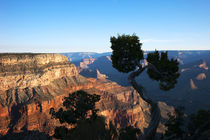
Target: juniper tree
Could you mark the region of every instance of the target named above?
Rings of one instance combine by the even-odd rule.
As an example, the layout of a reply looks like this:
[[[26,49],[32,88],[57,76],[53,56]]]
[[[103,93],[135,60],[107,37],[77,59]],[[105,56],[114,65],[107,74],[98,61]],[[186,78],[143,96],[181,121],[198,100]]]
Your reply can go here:
[[[95,107],[95,103],[99,101],[100,100],[100,96],[95,94],[89,94],[84,91],[80,90],[70,94],[69,95],[69,96],[64,98],[63,107],[58,110],[57,113],[52,107],[49,113],[53,116],[52,117],[59,120],[61,124],[65,124],[65,123],[69,124],[73,127],[70,129],[64,126],[56,127],[54,133],[55,131],[54,137],[58,139],[74,139],[81,140],[85,139],[88,140],[109,139],[113,139],[116,137],[116,133],[114,127],[111,131],[111,129],[107,129],[106,125],[105,118],[97,115],[97,111],[98,111]]]
[[[138,76],[145,70],[147,69],[147,73],[151,79],[155,80],[159,83],[160,89],[165,90],[169,90],[174,87],[177,82],[177,78],[179,77],[178,69],[178,61],[173,59],[169,59],[167,51],[159,53],[157,50],[147,55],[147,58],[144,58],[144,53],[142,49],[141,48],[142,44],[139,39],[139,37],[134,34],[132,35],[119,35],[115,38],[114,36],[110,38],[112,53],[111,58],[113,67],[119,71],[120,72],[127,73],[131,72],[128,78],[130,83],[139,94],[143,100],[150,104],[151,106],[151,120],[149,126],[146,131],[145,134],[145,139],[153,139],[155,135],[160,119],[160,110],[156,102],[155,102],[151,99],[147,97],[146,96],[142,86],[137,83],[135,79]],[[144,59],[148,60],[146,65],[141,64],[140,61]]]
[[[136,140],[137,138],[137,134],[140,134],[140,130],[131,126],[124,128],[122,128],[118,131],[114,125],[110,122],[109,123],[108,128],[105,119],[105,117],[97,115],[98,110],[95,107],[95,103],[99,101],[100,100],[100,96],[95,94],[89,94],[83,90],[79,90],[71,94],[69,94],[69,96],[64,98],[63,107],[58,110],[57,113],[52,107],[50,110],[50,114],[53,116],[51,117],[59,120],[61,124],[65,124],[66,123],[71,125],[72,127],[70,129],[64,126],[56,127],[54,131],[54,135],[53,136],[58,139],[66,139],[85,140],[83,139],[90,140],[116,140],[121,139],[125,140],[127,138],[130,140]]]

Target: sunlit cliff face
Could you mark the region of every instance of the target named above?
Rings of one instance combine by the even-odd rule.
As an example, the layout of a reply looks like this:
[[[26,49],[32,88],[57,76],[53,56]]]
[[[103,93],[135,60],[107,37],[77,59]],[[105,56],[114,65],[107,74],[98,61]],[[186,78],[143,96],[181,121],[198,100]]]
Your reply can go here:
[[[31,130],[37,130],[52,135],[55,127],[61,125],[58,120],[52,119],[49,113],[50,108],[58,109],[62,106],[63,98],[74,91],[82,89],[87,91],[88,93],[101,95],[101,100],[95,105],[99,110],[99,114],[105,116],[108,122],[110,121],[118,128],[130,125],[140,128],[143,132],[144,128],[147,127],[150,120],[150,106],[139,97],[137,92],[132,87],[123,87],[113,82],[106,80],[87,79],[79,75],[75,66],[69,62],[66,57],[59,54],[1,54],[0,57],[0,134],[3,135],[9,131],[16,132],[20,132],[24,129]],[[173,112],[173,108],[163,104],[159,104],[163,108],[161,114]],[[165,129],[162,123],[157,131],[163,132]]]
[[[38,86],[38,85],[42,86],[47,85],[54,80],[64,76],[74,76],[78,74],[76,68],[70,63],[69,63],[67,58],[59,54],[41,54],[21,55],[15,54],[17,55],[4,55],[0,57],[0,62],[1,66],[0,71],[0,83],[1,81],[0,88],[2,90],[7,90],[11,88],[16,87],[22,88]]]

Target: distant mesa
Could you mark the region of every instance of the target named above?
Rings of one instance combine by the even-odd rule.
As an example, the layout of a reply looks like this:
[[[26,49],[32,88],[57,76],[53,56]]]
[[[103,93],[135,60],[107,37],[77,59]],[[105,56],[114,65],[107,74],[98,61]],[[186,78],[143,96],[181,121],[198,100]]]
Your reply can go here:
[[[204,69],[207,70],[208,70],[208,67],[205,61],[203,61],[203,63],[199,65],[199,67]]]
[[[199,76],[196,77],[197,80],[201,80],[206,79],[206,74],[205,73],[201,73],[197,75]]]
[[[191,89],[193,89],[194,90],[198,88],[194,83],[195,82],[191,79],[190,78],[190,83]]]

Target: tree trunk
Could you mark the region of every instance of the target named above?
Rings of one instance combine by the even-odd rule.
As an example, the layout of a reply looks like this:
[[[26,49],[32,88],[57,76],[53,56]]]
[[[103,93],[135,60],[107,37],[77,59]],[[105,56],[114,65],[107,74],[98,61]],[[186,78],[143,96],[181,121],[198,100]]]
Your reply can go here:
[[[139,94],[141,98],[149,104],[151,105],[151,120],[149,124],[148,128],[145,129],[144,135],[144,139],[148,140],[152,140],[156,138],[155,137],[156,131],[160,121],[161,116],[160,114],[160,110],[157,104],[153,100],[149,98],[144,95],[143,87],[137,84],[136,80],[134,79],[138,76],[147,68],[149,68],[149,65],[144,67],[139,67],[137,71],[132,72],[129,76],[129,81],[130,83],[133,87]]]

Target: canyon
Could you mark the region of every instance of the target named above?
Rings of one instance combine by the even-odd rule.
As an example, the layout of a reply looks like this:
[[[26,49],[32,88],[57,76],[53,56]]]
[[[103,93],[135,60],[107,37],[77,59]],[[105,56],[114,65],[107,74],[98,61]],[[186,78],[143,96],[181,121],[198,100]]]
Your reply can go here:
[[[100,101],[95,105],[99,110],[98,114],[106,117],[107,122],[111,121],[118,129],[126,126],[131,125],[140,129],[143,134],[150,121],[151,107],[141,99],[137,92],[131,87],[124,87],[119,85],[115,82],[106,79],[104,75],[101,74],[98,79],[92,78],[86,78],[80,75],[75,65],[69,62],[68,58],[60,54],[0,54],[0,135],[4,135],[12,133],[18,133],[26,131],[36,131],[43,132],[50,135],[53,135],[55,127],[61,125],[58,120],[52,119],[49,112],[52,107],[56,110],[62,107],[63,98],[74,91],[80,90],[84,90],[91,94],[97,94],[101,96]],[[174,108],[168,105],[163,102],[159,102],[158,104],[161,110],[161,114],[162,118],[157,131],[158,133],[162,133],[166,130],[164,123],[168,118],[167,114],[169,113],[174,114]]]
[[[210,51],[205,50],[205,51],[200,50],[192,51],[180,51],[168,51],[169,58],[173,58],[179,61],[180,76],[177,83],[175,87],[167,92],[160,90],[159,86],[157,82],[149,78],[146,71],[144,72],[136,78],[137,82],[143,86],[147,92],[148,97],[149,97],[156,101],[160,101],[165,102],[169,105],[176,107],[180,106],[184,106],[186,113],[189,114],[196,113],[198,110],[203,109],[208,110],[210,107],[210,102],[209,104],[210,97],[209,95],[210,91],[209,86],[210,78],[210,72],[209,68],[210,64]],[[105,74],[108,80],[114,81],[123,86],[130,86],[128,79],[129,74],[119,72],[114,68],[112,66],[112,62],[110,61],[111,53],[107,55],[107,54],[99,54],[104,56],[97,57],[96,55],[86,55],[85,59],[92,58],[96,58],[92,64],[87,64],[86,68],[81,68],[80,63],[85,61],[82,59],[79,61],[71,61],[80,69],[79,74],[87,77],[96,78],[98,77],[97,72],[98,70],[101,74]],[[144,52],[144,57],[146,58],[149,51]],[[141,61],[142,64],[146,62]],[[79,53],[80,55],[83,53]],[[78,60],[79,58],[74,60]]]

